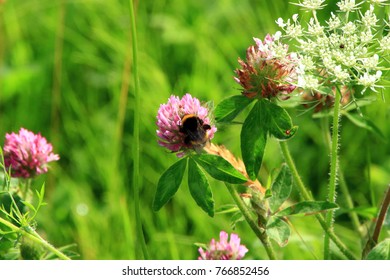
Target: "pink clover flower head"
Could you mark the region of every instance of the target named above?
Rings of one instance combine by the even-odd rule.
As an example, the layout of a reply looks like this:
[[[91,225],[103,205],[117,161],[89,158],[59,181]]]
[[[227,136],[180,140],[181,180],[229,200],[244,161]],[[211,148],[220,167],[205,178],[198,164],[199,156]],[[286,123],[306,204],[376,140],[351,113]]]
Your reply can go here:
[[[298,60],[295,54],[288,53],[288,45],[282,44],[272,36],[268,34],[262,42],[259,38],[254,38],[256,45],[248,47],[246,54],[246,62],[239,58],[238,61],[242,68],[235,70],[237,77],[234,77],[235,81],[240,84],[243,88],[242,94],[250,98],[265,98],[270,99],[273,97],[280,96],[284,99],[289,99],[287,95],[293,91],[297,87],[293,84],[296,83],[297,77],[296,69]]]
[[[167,103],[160,105],[157,116],[157,121],[156,123],[158,127],[157,134],[159,138],[158,143],[162,146],[173,152],[178,152],[176,156],[181,157],[189,150],[193,149],[198,150],[202,149],[207,142],[213,138],[216,131],[217,130],[215,126],[210,124],[209,111],[206,107],[202,106],[199,100],[187,93],[181,99],[176,96],[170,96]]]
[[[232,233],[230,237],[230,241],[228,241],[229,236],[226,232],[222,231],[220,233],[220,241],[216,241],[212,239],[207,249],[199,248],[200,255],[197,260],[239,260],[243,258],[248,251],[248,250],[245,246],[240,244],[240,239],[238,235]]]
[[[21,127],[18,134],[14,133],[9,134],[7,133],[5,137],[5,142],[3,150],[4,152],[4,162],[6,168],[11,168],[11,176],[14,177],[30,178],[40,174],[46,173],[48,170],[48,162],[59,160],[59,155],[52,153],[53,148],[51,144],[47,142],[47,140],[39,134],[36,134]]]

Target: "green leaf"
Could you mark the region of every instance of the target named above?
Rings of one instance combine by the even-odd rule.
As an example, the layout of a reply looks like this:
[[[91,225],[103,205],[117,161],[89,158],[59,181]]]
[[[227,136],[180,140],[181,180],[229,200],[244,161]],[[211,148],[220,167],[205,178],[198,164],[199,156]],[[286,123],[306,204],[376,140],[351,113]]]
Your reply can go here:
[[[236,95],[223,100],[219,103],[214,112],[216,122],[229,122],[233,120],[238,114],[254,100],[246,97],[242,95]]]
[[[280,247],[287,245],[290,235],[290,229],[288,224],[280,218],[276,217],[271,217],[268,222],[266,231],[269,237],[275,241],[277,242]]]
[[[157,211],[169,201],[177,191],[181,183],[187,163],[187,158],[185,158],[180,160],[167,169],[162,175],[159,180],[155,196],[153,203],[153,211]]]
[[[291,118],[285,109],[275,104],[270,102],[263,103],[267,109],[269,116],[270,121],[268,125],[269,133],[278,139],[285,140],[290,138],[295,135],[297,130],[297,126],[293,126]]]
[[[230,219],[230,226],[233,230],[237,227],[235,226],[240,222],[245,221],[245,217],[243,215],[241,211],[238,211],[232,215]]]
[[[384,240],[374,247],[367,256],[367,260],[390,260],[390,238]]]
[[[202,166],[207,173],[214,178],[218,180],[234,184],[239,184],[247,182],[247,178],[233,167],[230,163],[221,157],[216,155],[204,154],[199,154],[192,157],[198,164]]]
[[[365,129],[373,133],[383,140],[386,140],[386,138],[382,132],[371,120],[366,117],[362,116],[358,114],[354,114],[345,112],[342,113],[353,123],[357,126]]]
[[[238,211],[240,211],[236,204],[227,204],[219,207],[215,210],[215,214],[223,214],[234,213]]]
[[[276,212],[283,203],[287,200],[290,195],[292,188],[292,176],[290,171],[287,165],[283,164],[281,169],[275,180],[271,186],[272,195],[269,199],[269,202],[270,208],[272,212]]]
[[[214,201],[212,196],[212,192],[206,177],[203,171],[199,167],[195,161],[191,157],[189,160],[188,179],[188,183],[191,195],[199,206],[210,216],[213,217],[214,215]]]
[[[264,199],[268,199],[268,198],[272,197],[272,191],[270,189],[266,189],[264,196]]]
[[[263,103],[268,101],[259,100],[254,106],[249,114],[245,120],[241,132],[241,149],[243,161],[245,165],[248,174],[251,180],[255,180],[260,169],[265,149],[267,138],[268,129],[267,127],[269,120],[268,115],[264,107]]]
[[[300,202],[284,209],[276,213],[275,212],[276,216],[285,216],[301,214],[308,215],[315,214],[319,212],[325,211],[338,208],[337,204],[325,201],[303,201],[305,202]]]
[[[35,212],[37,212],[36,207],[35,209],[34,205],[27,201],[22,200],[22,203],[30,209]]]
[[[377,216],[378,212],[378,208],[377,207],[359,206],[361,207],[357,207],[350,209],[341,208],[337,213],[337,215],[341,215],[347,213],[354,212],[358,214],[360,216],[366,219],[373,219]]]

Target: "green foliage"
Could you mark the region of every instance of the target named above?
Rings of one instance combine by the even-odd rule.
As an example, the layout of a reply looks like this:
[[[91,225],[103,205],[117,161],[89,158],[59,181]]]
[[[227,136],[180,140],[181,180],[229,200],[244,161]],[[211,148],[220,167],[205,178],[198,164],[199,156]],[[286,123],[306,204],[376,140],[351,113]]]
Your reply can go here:
[[[357,126],[361,128],[365,129],[371,132],[382,140],[386,140],[385,136],[384,135],[381,131],[375,124],[375,123],[366,117],[355,113],[350,113],[344,112],[343,115],[344,115],[353,123]]]
[[[369,253],[367,256],[367,260],[390,260],[390,239],[385,239],[374,247]]]
[[[289,240],[290,234],[291,234],[289,225],[282,219],[279,217],[271,217],[268,222],[267,225],[267,229],[266,231],[270,238],[274,240],[280,247],[286,246]]]
[[[298,215],[310,215],[315,214],[329,210],[335,209],[339,208],[337,204],[325,201],[304,201],[295,204],[284,209],[274,214],[281,217],[285,216]]]
[[[272,196],[268,199],[270,207],[270,208],[273,213],[277,211],[282,204],[287,200],[290,195],[292,188],[292,176],[287,165],[283,164],[281,169],[276,178],[273,182],[271,186],[271,188]]]
[[[168,202],[177,191],[181,183],[187,164],[187,159],[190,161],[188,169],[188,183],[191,195],[199,206],[208,214],[212,217],[214,216],[214,201],[212,197],[212,193],[204,171],[197,165],[200,165],[209,175],[218,180],[230,183],[237,184],[246,182],[248,180],[227,161],[220,156],[205,154],[195,154],[180,160],[174,164],[163,173],[159,180],[153,204],[153,209],[157,211]]]
[[[41,248],[34,243],[27,239],[23,239],[21,244],[20,247],[20,253],[21,259],[26,260],[39,260],[41,256],[42,252],[42,248]]]
[[[269,103],[264,101],[264,105],[262,110],[266,111],[269,116],[269,123],[264,124],[265,129],[267,129],[271,135],[280,140],[285,140],[289,139],[294,136],[297,130],[297,126],[293,126],[292,121],[290,116],[285,109],[273,103]]]
[[[188,185],[192,196],[196,202],[209,216],[214,217],[214,201],[212,196],[212,192],[206,177],[203,171],[202,171],[194,160],[190,158],[189,160],[188,177]]]
[[[242,155],[249,177],[253,180],[255,179],[259,171],[263,159],[268,133],[278,139],[285,140],[290,138],[295,134],[297,127],[292,125],[292,120],[286,110],[277,105],[266,100],[258,100],[247,117],[242,127],[241,136],[241,145]]]
[[[36,218],[40,229],[51,243],[58,247],[75,242],[79,259],[137,259],[131,175],[133,160],[131,154],[133,129],[132,125],[134,106],[132,81],[127,78],[131,76],[132,66],[129,33],[128,3],[124,1],[91,1],[13,0],[0,4],[0,145],[4,145],[4,134],[25,127],[46,136],[62,159],[49,169],[49,175],[38,178],[32,189],[40,189],[44,181],[47,206],[41,208]],[[246,48],[253,43],[252,36],[261,38],[277,30],[275,19],[279,17],[287,19],[300,8],[281,0],[273,1],[243,0],[211,1],[155,1],[145,0],[137,5],[136,13],[140,58],[139,64],[141,97],[141,199],[143,227],[151,257],[157,259],[195,259],[198,254],[194,242],[205,242],[216,236],[222,228],[229,231],[232,214],[219,214],[212,219],[190,201],[190,194],[187,188],[181,188],[170,203],[156,212],[152,211],[157,182],[164,171],[178,160],[176,156],[165,152],[155,141],[155,119],[158,108],[173,93],[181,96],[188,91],[202,101],[214,100],[215,105],[228,96],[239,95],[238,86],[232,78],[234,69],[238,67],[237,58],[244,57]],[[376,207],[390,178],[390,146],[371,134],[359,133],[355,124],[343,118],[341,158],[340,162],[356,205],[369,209]],[[289,144],[298,169],[316,198],[324,197],[328,167],[328,155],[319,119],[312,120],[311,111],[303,108],[287,109],[300,129]],[[371,105],[363,107],[360,102],[375,95],[356,95],[363,114],[373,121],[388,140],[390,135],[388,120],[389,102],[370,101]],[[311,216],[293,220],[298,232],[314,252],[322,252],[321,228]],[[212,143],[223,143],[236,155],[240,155],[239,127],[235,126],[219,126]],[[290,242],[277,253],[282,259],[313,259],[311,250],[303,250],[296,232],[291,232]],[[258,176],[263,182],[271,170],[279,166],[283,161],[276,142],[271,139],[263,156],[264,164]],[[336,229],[340,237],[357,253],[362,250],[346,213],[336,217],[344,225]],[[215,209],[232,202],[221,181],[209,180],[214,192]],[[253,243],[254,237],[245,223],[237,223],[235,230],[248,247]],[[257,242],[247,257],[255,259],[266,259],[265,251]],[[338,198],[340,213],[348,208],[345,203],[345,196],[341,193]],[[235,117],[236,122],[243,121],[251,104]],[[289,198],[293,202],[299,199],[294,187]],[[366,227],[371,220],[368,214],[360,216]],[[7,247],[14,240],[13,234],[1,237],[9,240]],[[126,113],[122,123],[119,112],[123,106]],[[121,90],[129,93],[127,102],[122,97]],[[122,246],[111,247],[120,239]],[[7,253],[15,257],[13,248]],[[330,8],[325,6],[325,11],[330,15]],[[388,90],[384,89],[384,96],[388,97]],[[0,174],[0,184],[5,181]],[[354,103],[348,108],[356,109]],[[9,229],[0,228],[5,233]]]
[[[153,203],[153,211],[157,211],[168,202],[177,191],[182,181],[183,177],[187,164],[187,158],[185,158],[180,160],[167,169],[162,175],[158,182],[155,197]]]
[[[250,99],[245,96],[241,95],[237,95],[230,97],[223,100],[219,103],[214,112],[216,122],[229,122],[233,120],[240,112],[252,102],[253,102],[253,99]]]
[[[264,128],[262,124],[265,124],[269,121],[268,116],[263,109],[263,101],[257,101],[251,111],[247,117],[242,127],[241,136],[240,140],[241,146],[242,157],[245,164],[246,170],[250,178],[253,180],[257,177],[258,172],[261,166],[267,140],[267,135],[268,131]]]
[[[218,180],[234,184],[246,183],[247,179],[239,172],[227,161],[220,156],[205,154],[200,155],[195,155],[192,157],[198,164],[204,168],[207,173],[208,173],[214,178]]]

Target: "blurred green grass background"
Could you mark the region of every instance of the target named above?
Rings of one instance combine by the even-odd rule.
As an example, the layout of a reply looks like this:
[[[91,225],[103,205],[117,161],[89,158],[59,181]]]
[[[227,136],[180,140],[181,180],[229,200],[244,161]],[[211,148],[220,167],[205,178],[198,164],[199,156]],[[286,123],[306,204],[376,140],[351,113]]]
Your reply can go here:
[[[36,132],[41,132],[54,146],[61,159],[46,176],[41,177],[34,183],[37,188],[46,181],[48,206],[42,209],[38,217],[38,230],[57,247],[74,243],[80,259],[136,259],[140,257],[135,235],[135,223],[132,193],[132,144],[133,100],[132,61],[128,1],[122,0],[28,0],[6,0],[0,7],[0,136],[23,127]],[[226,97],[239,93],[239,88],[232,79],[234,69],[238,67],[237,57],[244,57],[246,48],[253,43],[252,36],[261,38],[278,30],[275,21],[279,16],[285,19],[300,10],[286,1],[244,0],[226,0],[214,1],[148,0],[135,2],[139,51],[139,65],[141,89],[141,212],[148,249],[152,259],[197,259],[196,242],[208,243],[210,239],[218,236],[220,230],[231,232],[229,214],[209,218],[193,201],[184,183],[170,203],[156,213],[150,210],[159,175],[177,159],[156,144],[156,114],[160,104],[165,103],[171,94],[182,95],[189,92],[203,101],[213,100],[216,104]],[[342,119],[341,164],[354,201],[366,215],[362,222],[368,221],[373,217],[370,210],[377,206],[390,179],[390,144]],[[328,154],[320,129],[320,122],[298,109],[291,112],[300,131],[289,143],[302,177],[318,199],[325,199],[328,177]],[[311,216],[291,219],[295,228],[288,246],[276,250],[280,259],[310,259],[322,257],[322,231]],[[389,117],[390,104],[379,99],[370,106],[362,109],[382,131],[386,138],[390,139]],[[358,255],[363,245],[345,213],[336,217],[336,232]],[[266,259],[266,253],[247,225],[240,223],[235,229],[250,250],[246,256],[250,259]],[[220,127],[213,142],[225,145],[239,156],[239,126]],[[271,140],[267,147],[264,164],[260,176],[262,183],[266,183],[268,172],[280,165],[282,158],[275,141]],[[217,207],[232,201],[223,184],[210,179]],[[343,208],[344,196],[340,194],[337,200]],[[323,12],[328,15],[334,3]]]

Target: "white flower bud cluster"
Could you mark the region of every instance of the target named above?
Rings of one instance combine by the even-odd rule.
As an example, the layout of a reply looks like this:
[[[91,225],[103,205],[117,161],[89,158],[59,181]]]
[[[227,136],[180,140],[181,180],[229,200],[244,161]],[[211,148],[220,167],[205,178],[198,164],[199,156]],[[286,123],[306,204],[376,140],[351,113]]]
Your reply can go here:
[[[325,5],[322,4],[326,1],[324,0],[303,0],[303,1],[296,4],[297,5],[302,7],[308,10],[317,10],[322,9]]]
[[[312,13],[312,16],[306,25],[301,24],[297,14],[286,21],[280,18],[275,22],[284,31],[281,37],[296,41],[298,59],[298,86],[308,90],[315,90],[319,92],[327,92],[321,88],[337,85],[350,87],[359,85],[364,87],[362,93],[368,88],[375,90],[382,87],[378,84],[382,77],[382,72],[385,68],[382,64],[389,59],[385,58],[390,54],[390,33],[385,31],[390,28],[390,23],[379,19],[377,15],[381,6],[388,5],[389,0],[341,0],[337,2],[338,10],[331,13],[328,20],[322,25],[317,18],[317,11],[325,6],[324,0],[301,0],[297,5]]]

